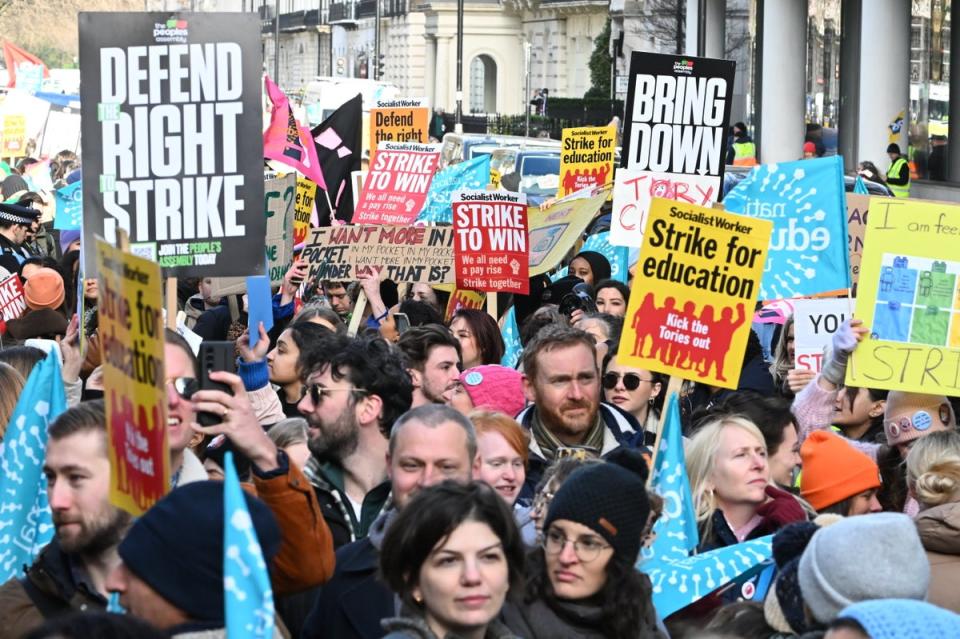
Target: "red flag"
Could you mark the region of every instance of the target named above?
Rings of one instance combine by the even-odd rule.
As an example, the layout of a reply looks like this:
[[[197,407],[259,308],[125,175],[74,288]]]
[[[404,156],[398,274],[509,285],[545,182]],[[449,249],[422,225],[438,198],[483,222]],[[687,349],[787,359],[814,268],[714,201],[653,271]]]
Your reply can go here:
[[[49,71],[43,61],[36,56],[22,49],[9,41],[4,41],[3,46],[3,52],[5,64],[8,74],[8,87],[14,87],[16,80],[16,70],[18,65],[24,62],[42,66],[43,70],[43,77],[49,77]]]
[[[296,169],[312,180],[322,189],[326,190],[326,186],[318,159],[315,145],[309,130],[304,127],[296,120],[287,98],[277,85],[267,76],[265,80],[268,96],[272,104],[272,108],[270,125],[264,133],[264,157],[281,162]]]

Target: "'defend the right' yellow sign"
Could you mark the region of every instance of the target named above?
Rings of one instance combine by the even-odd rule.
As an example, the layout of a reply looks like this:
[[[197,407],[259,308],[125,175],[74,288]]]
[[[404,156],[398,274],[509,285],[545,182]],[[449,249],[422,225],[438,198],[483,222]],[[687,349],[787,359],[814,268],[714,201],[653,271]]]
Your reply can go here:
[[[908,199],[872,198],[865,236],[855,313],[870,330],[869,336],[857,346],[848,365],[846,383],[852,386],[948,395],[960,395],[960,250],[960,206]]]

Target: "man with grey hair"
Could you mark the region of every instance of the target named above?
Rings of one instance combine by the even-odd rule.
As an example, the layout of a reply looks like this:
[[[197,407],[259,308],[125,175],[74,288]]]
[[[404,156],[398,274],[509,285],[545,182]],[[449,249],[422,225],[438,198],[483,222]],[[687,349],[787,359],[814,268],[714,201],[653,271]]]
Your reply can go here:
[[[449,480],[469,483],[479,468],[475,430],[471,422],[456,410],[441,404],[427,404],[407,411],[395,422],[391,431],[386,458],[391,485],[391,506],[372,524],[368,537],[341,547],[337,552],[336,571],[332,579],[324,585],[304,626],[303,639],[310,639],[328,636],[349,639],[378,639],[384,635],[379,620],[399,614],[399,600],[377,577],[380,547],[387,527],[398,511],[404,507],[418,490]]]

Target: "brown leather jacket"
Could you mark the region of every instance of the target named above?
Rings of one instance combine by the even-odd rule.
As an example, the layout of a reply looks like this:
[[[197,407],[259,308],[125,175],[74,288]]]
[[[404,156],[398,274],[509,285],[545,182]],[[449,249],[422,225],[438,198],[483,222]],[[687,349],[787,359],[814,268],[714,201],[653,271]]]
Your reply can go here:
[[[302,591],[324,583],[333,576],[335,565],[335,558],[332,534],[323,517],[316,495],[309,481],[300,469],[289,461],[285,453],[281,453],[281,469],[263,476],[254,473],[253,493],[266,503],[274,515],[281,532],[281,547],[273,561],[271,573],[275,595],[289,594]],[[286,472],[281,471],[286,465]]]

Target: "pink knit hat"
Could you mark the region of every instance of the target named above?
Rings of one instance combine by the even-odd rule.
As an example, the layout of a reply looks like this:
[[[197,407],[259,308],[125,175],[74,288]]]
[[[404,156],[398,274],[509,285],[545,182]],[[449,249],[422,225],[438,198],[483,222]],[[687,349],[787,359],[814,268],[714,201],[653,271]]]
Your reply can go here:
[[[512,417],[516,416],[526,405],[522,383],[522,375],[514,369],[498,365],[483,365],[468,369],[460,374],[460,382],[476,408],[502,412]]]

